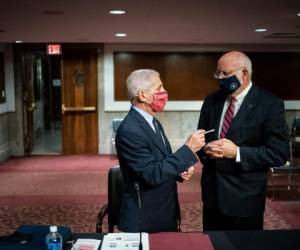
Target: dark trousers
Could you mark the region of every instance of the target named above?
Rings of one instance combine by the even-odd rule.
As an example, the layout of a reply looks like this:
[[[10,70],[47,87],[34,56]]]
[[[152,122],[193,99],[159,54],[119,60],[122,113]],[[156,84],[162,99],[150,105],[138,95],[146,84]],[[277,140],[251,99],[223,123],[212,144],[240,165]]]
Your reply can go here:
[[[203,206],[203,231],[215,231],[238,230],[263,230],[263,214],[258,216],[250,217],[239,217],[229,216],[224,214],[217,208],[211,208]]]

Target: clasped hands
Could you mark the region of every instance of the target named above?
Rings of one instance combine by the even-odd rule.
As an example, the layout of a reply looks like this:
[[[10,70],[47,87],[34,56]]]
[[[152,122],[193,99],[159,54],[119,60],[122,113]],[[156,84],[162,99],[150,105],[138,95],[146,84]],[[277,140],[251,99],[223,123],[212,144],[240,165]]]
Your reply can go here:
[[[227,158],[236,158],[237,152],[237,147],[232,141],[225,138],[221,139],[212,141],[205,145],[204,150],[205,154],[210,158],[214,159]]]
[[[190,136],[187,141],[186,144],[193,152],[197,152],[199,150],[204,146],[204,151],[206,155],[210,158],[214,159],[227,158],[236,158],[237,152],[237,147],[232,141],[225,138],[217,140],[212,141],[205,145],[205,141],[204,130],[198,130]],[[184,180],[190,180],[194,172],[194,166],[192,166],[185,171],[179,174]]]

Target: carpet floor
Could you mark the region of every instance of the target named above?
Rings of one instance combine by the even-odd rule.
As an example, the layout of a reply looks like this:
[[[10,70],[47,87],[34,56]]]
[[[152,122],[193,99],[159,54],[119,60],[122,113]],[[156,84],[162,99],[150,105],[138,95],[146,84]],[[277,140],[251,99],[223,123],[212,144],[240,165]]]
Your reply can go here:
[[[107,201],[107,173],[110,168],[118,164],[117,158],[109,156],[41,156],[13,158],[0,165],[0,234],[10,233],[23,224],[53,224],[69,226],[73,232],[94,232],[97,214],[99,210]],[[202,168],[198,165],[194,176],[191,181],[178,184],[179,197],[182,217],[182,231],[187,232],[202,231],[202,205],[200,201],[201,194],[199,180]],[[292,201],[267,201],[264,224],[264,229],[286,229],[297,228],[299,223],[294,222],[299,219],[300,211],[300,201],[294,198],[292,207],[287,204]],[[107,224],[105,220],[104,225],[104,231],[107,231]]]

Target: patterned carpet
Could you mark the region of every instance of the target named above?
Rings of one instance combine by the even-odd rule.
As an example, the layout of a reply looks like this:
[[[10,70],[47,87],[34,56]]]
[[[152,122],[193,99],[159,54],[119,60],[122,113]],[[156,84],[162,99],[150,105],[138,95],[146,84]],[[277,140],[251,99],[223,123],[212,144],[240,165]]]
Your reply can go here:
[[[27,160],[13,159],[0,167],[0,234],[5,234],[10,233],[23,224],[53,224],[69,226],[73,232],[94,232],[97,214],[101,206],[106,203],[107,175],[109,167],[117,164],[115,159],[104,157],[88,157],[60,157],[54,158],[50,157],[50,164],[48,158],[34,157],[28,159],[29,165],[25,164]],[[202,231],[202,224],[201,220],[202,206],[200,203],[200,193],[199,180],[201,172],[200,167],[198,167],[195,175],[191,181],[179,185],[179,195],[182,219],[182,231],[187,232]],[[277,212],[271,207],[272,203],[268,200],[265,215],[265,229],[289,229],[293,227]],[[107,223],[104,221],[104,231],[107,231]],[[71,163],[75,160],[76,164]]]
[[[66,205],[54,206],[48,206],[38,205],[36,206],[20,205],[15,207],[7,206],[2,206],[0,210],[0,234],[5,234],[10,233],[23,224],[52,224],[69,226],[73,232],[94,232],[96,219],[97,214],[101,206],[97,205],[74,205],[70,206]],[[182,232],[191,232],[202,231],[202,225],[200,215],[201,215],[202,207],[199,203],[181,203],[182,225]],[[264,229],[291,229],[292,227],[288,224],[273,210],[268,206],[265,215],[265,222]],[[107,220],[105,219],[103,228],[104,232],[107,232]]]

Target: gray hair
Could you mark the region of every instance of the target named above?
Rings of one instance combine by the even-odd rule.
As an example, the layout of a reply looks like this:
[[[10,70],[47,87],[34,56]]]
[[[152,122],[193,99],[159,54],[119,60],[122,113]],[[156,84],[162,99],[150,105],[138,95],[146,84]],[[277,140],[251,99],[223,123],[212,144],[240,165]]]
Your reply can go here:
[[[245,66],[250,76],[252,75],[252,63],[250,59],[247,55],[243,54],[245,55],[244,60]]]
[[[126,81],[127,90],[129,99],[131,100],[137,96],[139,91],[142,90],[149,90],[152,86],[151,78],[155,77],[159,77],[159,73],[157,71],[150,69],[140,69],[132,72],[128,77]]]

